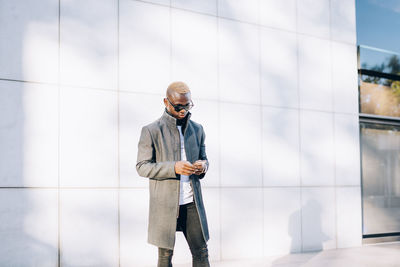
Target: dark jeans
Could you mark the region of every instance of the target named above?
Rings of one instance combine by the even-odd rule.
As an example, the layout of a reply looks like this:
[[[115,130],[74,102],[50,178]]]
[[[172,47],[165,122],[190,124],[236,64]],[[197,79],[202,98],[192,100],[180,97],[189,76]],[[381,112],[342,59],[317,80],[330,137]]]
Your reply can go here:
[[[207,245],[203,237],[200,223],[198,214],[196,208],[195,204],[196,203],[193,202],[180,206],[179,215],[177,222],[177,231],[182,231],[186,239],[190,249],[192,256],[192,267],[209,267],[208,252]],[[172,267],[172,261],[173,250],[168,249],[164,248],[158,248],[158,267]]]

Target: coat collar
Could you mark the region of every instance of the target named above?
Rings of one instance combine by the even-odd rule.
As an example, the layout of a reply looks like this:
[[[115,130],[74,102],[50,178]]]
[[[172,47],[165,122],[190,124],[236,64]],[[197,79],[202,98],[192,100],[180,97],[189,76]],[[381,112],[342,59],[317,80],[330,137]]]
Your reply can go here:
[[[176,122],[177,124],[177,119],[172,116],[165,110],[161,118],[164,121],[171,127],[173,128],[177,128]],[[191,114],[188,110],[187,116],[187,120],[185,124],[184,124],[182,128],[182,132],[185,133],[185,131],[189,123],[191,115]]]

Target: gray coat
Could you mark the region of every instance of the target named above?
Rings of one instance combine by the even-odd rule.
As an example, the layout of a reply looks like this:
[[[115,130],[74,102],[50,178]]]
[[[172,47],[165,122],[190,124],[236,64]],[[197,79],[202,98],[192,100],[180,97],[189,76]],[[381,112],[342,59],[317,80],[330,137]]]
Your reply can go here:
[[[175,173],[175,162],[181,160],[180,145],[180,135],[176,125],[176,119],[164,111],[162,117],[150,124],[142,128],[140,140],[138,146],[138,154],[136,168],[139,175],[145,177],[149,178],[150,203],[149,208],[148,242],[158,247],[173,249],[175,242],[175,235],[179,210],[180,175]],[[198,160],[207,160],[204,141],[205,135],[203,128],[200,124],[190,120],[190,112],[186,124],[182,129],[187,160],[192,163]],[[196,175],[193,174],[189,177],[193,192],[194,199],[200,220],[204,239],[208,242],[209,236],[206,214],[203,203],[200,181],[206,174]]]

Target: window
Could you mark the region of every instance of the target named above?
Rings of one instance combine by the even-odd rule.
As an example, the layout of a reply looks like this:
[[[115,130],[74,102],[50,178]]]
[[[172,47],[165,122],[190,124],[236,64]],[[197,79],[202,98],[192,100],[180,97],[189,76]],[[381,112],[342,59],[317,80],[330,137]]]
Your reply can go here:
[[[360,142],[361,152],[362,195],[363,215],[363,240],[367,243],[376,238],[385,239],[378,241],[395,240],[400,240],[400,45],[400,1],[396,0],[381,1],[377,0],[356,0],[357,39],[358,49]]]
[[[400,117],[400,55],[386,51],[363,46],[359,46],[359,60],[361,68],[359,68],[360,80],[359,78],[360,100],[360,113],[396,117]]]
[[[361,137],[363,188],[362,192],[363,212],[363,233],[365,237],[373,237],[381,235],[396,234],[400,232],[400,126],[396,126],[373,122],[360,122]]]

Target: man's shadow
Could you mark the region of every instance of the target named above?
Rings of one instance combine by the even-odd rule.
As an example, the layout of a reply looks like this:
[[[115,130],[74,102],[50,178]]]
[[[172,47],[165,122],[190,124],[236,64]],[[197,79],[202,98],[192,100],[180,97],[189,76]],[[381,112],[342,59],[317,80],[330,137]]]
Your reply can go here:
[[[299,266],[309,261],[323,250],[323,243],[330,239],[322,230],[321,219],[321,206],[315,199],[311,199],[298,210],[292,213],[289,218],[288,225],[288,233],[291,238],[290,254],[284,256],[277,259],[272,262],[271,266]],[[299,228],[299,222],[301,222],[301,226]],[[298,234],[300,229],[301,235]],[[300,243],[299,240],[299,236],[300,236]]]

